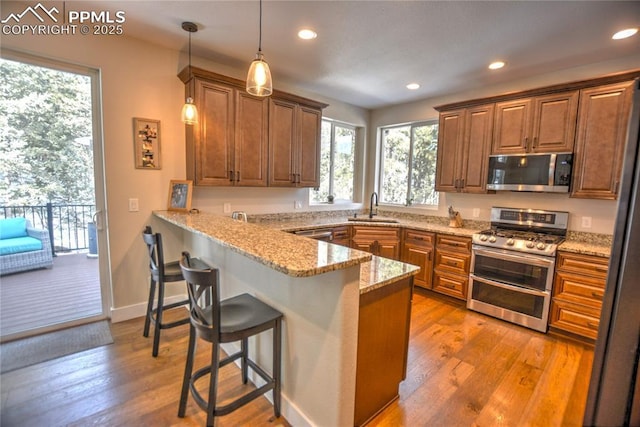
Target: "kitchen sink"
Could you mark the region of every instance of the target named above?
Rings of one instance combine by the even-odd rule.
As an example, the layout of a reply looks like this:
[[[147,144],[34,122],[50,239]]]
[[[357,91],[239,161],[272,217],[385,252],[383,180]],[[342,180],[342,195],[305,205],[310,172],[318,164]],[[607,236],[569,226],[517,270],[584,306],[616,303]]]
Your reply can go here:
[[[361,217],[349,217],[348,220],[351,221],[363,222],[380,223],[396,223],[400,222],[397,219],[380,217],[376,217],[370,218],[367,216],[363,216]]]

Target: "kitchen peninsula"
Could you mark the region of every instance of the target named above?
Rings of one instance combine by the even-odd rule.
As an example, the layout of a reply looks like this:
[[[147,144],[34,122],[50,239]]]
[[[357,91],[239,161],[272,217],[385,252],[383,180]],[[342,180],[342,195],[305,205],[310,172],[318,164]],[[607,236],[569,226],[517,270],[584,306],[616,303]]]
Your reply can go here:
[[[304,238],[258,225],[206,213],[194,214],[156,210],[153,227],[164,234],[166,249],[188,251],[221,271],[221,297],[225,298],[245,292],[252,294],[284,313],[283,331],[282,414],[293,425],[361,425],[397,396],[399,383],[404,378],[408,345],[412,281],[419,268],[408,264],[373,256],[368,253],[324,242]],[[264,366],[270,366],[270,337],[262,335],[252,349],[258,348],[257,361]]]

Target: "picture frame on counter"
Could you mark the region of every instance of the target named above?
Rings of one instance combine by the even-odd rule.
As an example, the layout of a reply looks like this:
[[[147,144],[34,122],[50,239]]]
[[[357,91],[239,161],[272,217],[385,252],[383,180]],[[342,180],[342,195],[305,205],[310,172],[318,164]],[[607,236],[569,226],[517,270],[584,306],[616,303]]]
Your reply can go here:
[[[168,202],[167,210],[172,211],[188,212],[191,210],[192,190],[192,180],[171,180],[169,185]]]
[[[140,118],[133,118],[134,155],[135,163],[135,168],[140,169],[157,170],[161,169],[161,143],[160,120]]]

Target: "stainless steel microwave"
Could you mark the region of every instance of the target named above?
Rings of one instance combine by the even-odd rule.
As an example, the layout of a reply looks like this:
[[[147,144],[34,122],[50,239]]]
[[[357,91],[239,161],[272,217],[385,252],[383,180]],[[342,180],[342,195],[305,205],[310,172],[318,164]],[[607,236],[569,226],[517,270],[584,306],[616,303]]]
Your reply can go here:
[[[567,193],[569,189],[571,178],[573,153],[548,153],[540,154],[535,154],[505,155],[491,155],[489,159],[487,189],[494,190]]]

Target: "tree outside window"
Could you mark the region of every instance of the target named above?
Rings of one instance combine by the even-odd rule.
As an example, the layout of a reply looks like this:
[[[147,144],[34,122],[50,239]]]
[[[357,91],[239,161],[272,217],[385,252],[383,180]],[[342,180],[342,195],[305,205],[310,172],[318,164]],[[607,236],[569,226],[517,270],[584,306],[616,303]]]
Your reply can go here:
[[[438,194],[435,190],[435,176],[437,149],[438,127],[437,121],[430,121],[405,125],[391,126],[382,128],[381,163],[379,178],[379,194],[381,203],[407,205],[438,205]]]
[[[321,141],[320,176],[320,186],[310,192],[311,203],[324,203],[336,200],[353,201],[355,156],[355,127],[326,119],[322,121]]]

